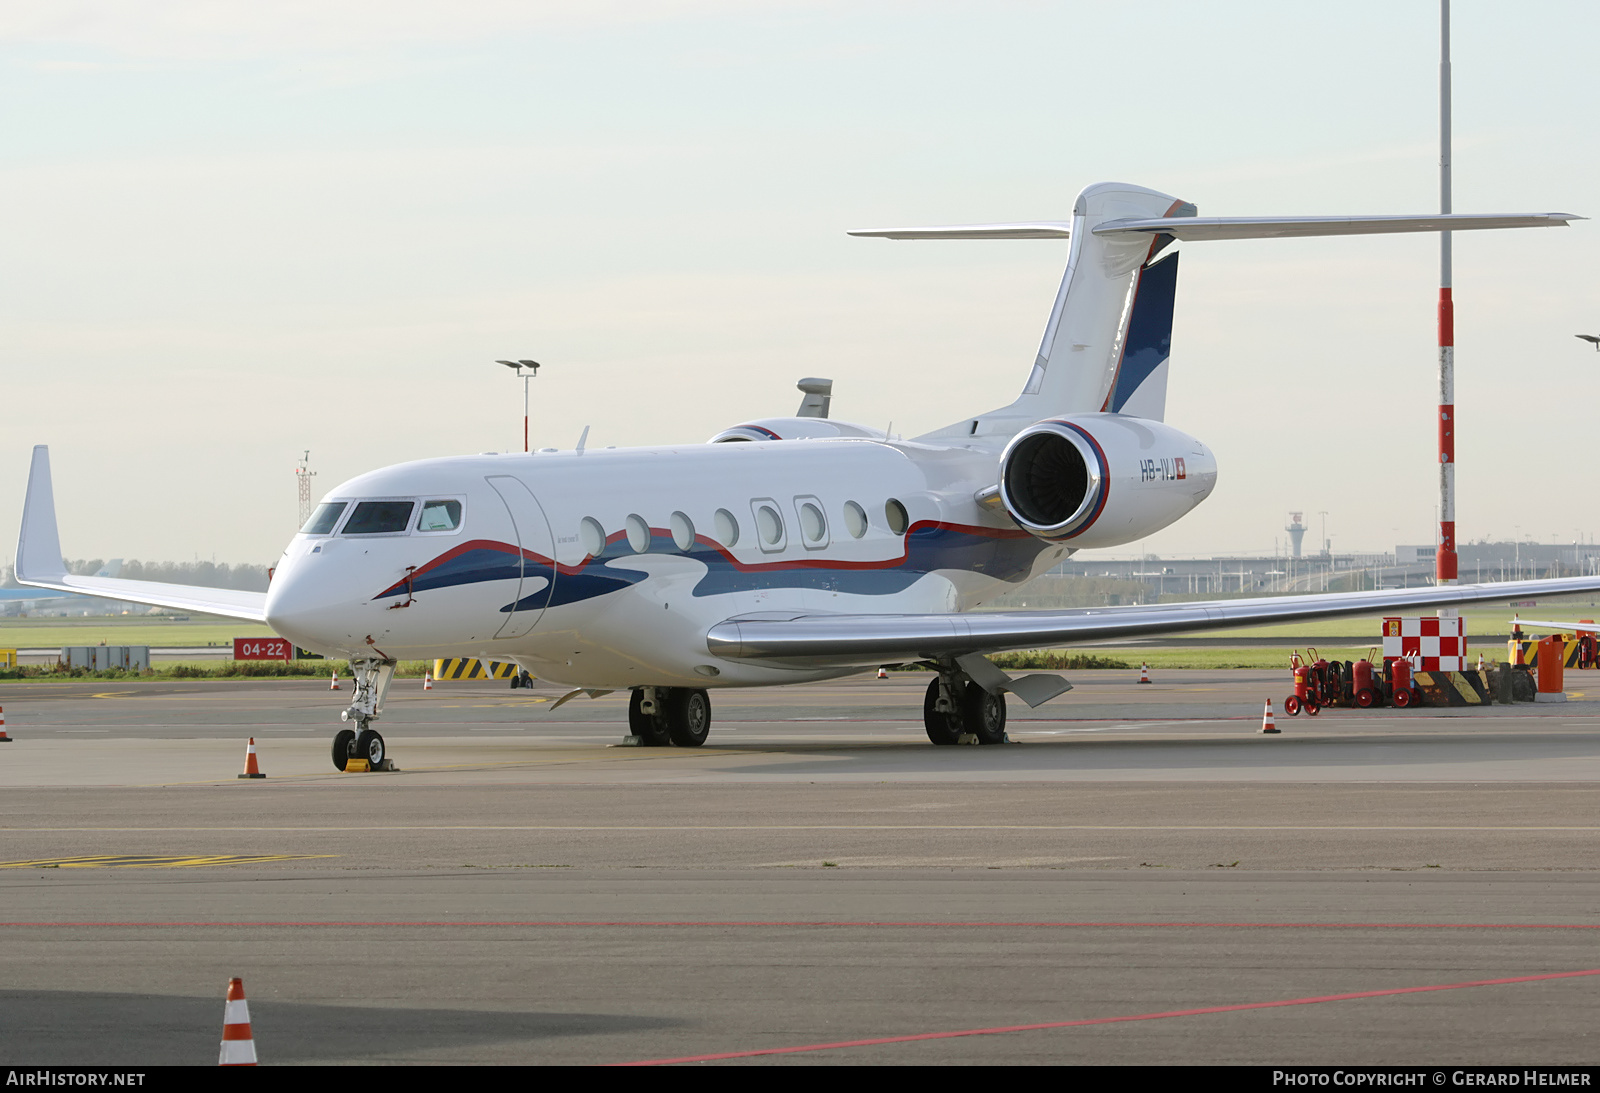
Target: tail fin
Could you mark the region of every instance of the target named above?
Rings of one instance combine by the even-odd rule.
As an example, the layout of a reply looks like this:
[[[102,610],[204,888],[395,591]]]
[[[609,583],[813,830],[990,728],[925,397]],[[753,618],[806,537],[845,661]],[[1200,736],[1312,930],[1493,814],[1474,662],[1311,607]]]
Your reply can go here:
[[[1193,205],[1160,192],[1128,184],[1099,182],[1078,194],[1071,223],[1050,221],[923,228],[856,230],[849,234],[897,239],[1031,239],[1071,237],[1068,263],[1035,362],[1021,396],[1009,406],[972,417],[926,436],[1009,436],[1026,425],[1053,415],[1089,412],[1118,412],[1158,420],[1163,418],[1177,270],[1177,255],[1157,261],[1156,256],[1175,240],[1216,240],[1561,226],[1580,217],[1567,213],[1198,218]]]
[[[1195,207],[1167,194],[1126,184],[1102,183],[1084,189],[1075,203],[1068,264],[1035,361],[1021,396],[1008,410],[1031,421],[1057,414],[1102,411],[1126,412],[1158,420],[1163,415],[1176,279],[1176,256],[1157,263],[1154,257],[1172,241],[1171,235],[1139,233],[1100,235],[1093,230],[1111,220],[1195,216]]]

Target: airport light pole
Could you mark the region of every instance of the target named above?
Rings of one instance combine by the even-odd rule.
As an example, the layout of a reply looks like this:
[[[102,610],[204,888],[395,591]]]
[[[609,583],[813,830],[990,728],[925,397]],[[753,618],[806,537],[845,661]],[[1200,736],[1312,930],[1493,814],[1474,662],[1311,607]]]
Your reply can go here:
[[[1455,430],[1452,271],[1452,232],[1441,232],[1441,269],[1438,309],[1438,372],[1439,380],[1438,447],[1439,485],[1438,543],[1436,554],[1436,585],[1445,586],[1457,584],[1458,562],[1456,547],[1455,491]],[[1440,213],[1448,215],[1452,210],[1451,183],[1451,72],[1449,48],[1450,0],[1441,0],[1440,123]],[[1452,607],[1438,609],[1439,618],[1454,617],[1458,611]]]
[[[496,363],[509,367],[516,371],[518,376],[524,379],[524,432],[525,454],[531,451],[529,440],[529,381],[536,376],[540,366],[538,362],[530,360],[519,360],[515,361],[497,360]]]

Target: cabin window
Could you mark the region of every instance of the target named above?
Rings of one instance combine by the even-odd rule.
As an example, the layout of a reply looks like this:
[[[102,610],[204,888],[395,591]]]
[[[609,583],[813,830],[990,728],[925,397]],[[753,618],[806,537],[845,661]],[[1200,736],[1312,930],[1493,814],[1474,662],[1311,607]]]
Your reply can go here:
[[[731,548],[738,543],[740,532],[738,521],[731,512],[725,509],[718,509],[714,519],[717,537],[724,547]]]
[[[771,498],[752,501],[752,508],[762,551],[770,553],[782,551],[785,545],[786,529],[775,502]]]
[[[860,539],[865,535],[868,527],[867,515],[861,505],[854,501],[847,501],[843,507],[844,518],[846,529],[853,538]]]
[[[351,516],[342,529],[344,535],[368,535],[401,533],[407,531],[415,505],[413,501],[367,501],[357,503]]]
[[[630,548],[636,553],[645,553],[649,551],[651,544],[651,529],[647,522],[637,514],[630,514],[625,520],[626,535]]]
[[[453,531],[460,527],[462,508],[460,500],[432,500],[423,502],[421,515],[418,521],[417,530],[423,532]]]
[[[819,501],[814,497],[800,497],[795,499],[796,511],[802,536],[807,549],[821,549],[827,545],[828,539],[827,523]]]
[[[890,498],[885,505],[885,516],[888,527],[896,535],[903,535],[909,526],[909,519],[907,511],[904,506],[899,500]]]
[[[603,527],[598,521],[591,517],[585,517],[580,524],[580,542],[586,554],[590,557],[599,557],[604,551],[607,537]]]
[[[303,534],[314,535],[330,535],[347,506],[347,502],[326,502],[319,504],[301,530]]]
[[[695,544],[695,530],[693,522],[686,514],[680,511],[676,511],[671,514],[670,523],[671,531],[675,545],[679,550],[687,553],[691,551]]]

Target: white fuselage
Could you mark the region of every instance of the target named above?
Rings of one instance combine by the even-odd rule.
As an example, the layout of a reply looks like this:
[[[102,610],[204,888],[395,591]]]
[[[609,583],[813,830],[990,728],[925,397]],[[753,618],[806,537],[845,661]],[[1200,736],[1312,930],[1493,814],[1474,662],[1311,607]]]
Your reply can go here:
[[[583,687],[771,685],[843,674],[839,669],[785,669],[720,659],[706,651],[706,630],[729,617],[759,613],[923,614],[968,611],[1049,569],[1075,546],[1036,538],[974,495],[996,483],[999,445],[983,438],[964,445],[843,438],[444,458],[397,465],[350,480],[329,493],[324,503],[350,502],[330,535],[297,534],[277,567],[266,601],[267,620],[280,635],[327,655],[405,659],[464,656],[516,662],[541,679]],[[344,522],[361,501],[460,503],[457,527],[419,531],[414,513],[404,531],[347,535]]]

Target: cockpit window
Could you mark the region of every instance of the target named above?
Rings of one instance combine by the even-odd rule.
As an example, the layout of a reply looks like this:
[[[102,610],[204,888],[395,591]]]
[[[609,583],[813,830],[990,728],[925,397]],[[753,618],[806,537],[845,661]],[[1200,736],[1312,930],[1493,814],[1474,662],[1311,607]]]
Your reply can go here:
[[[460,526],[462,507],[461,502],[454,500],[432,500],[423,502],[421,515],[416,530],[424,532],[454,530]]]
[[[353,513],[342,529],[343,535],[361,535],[405,532],[416,504],[410,501],[367,501],[357,503]]]
[[[329,535],[347,506],[347,502],[326,502],[319,505],[301,530],[302,534],[315,535]]]

